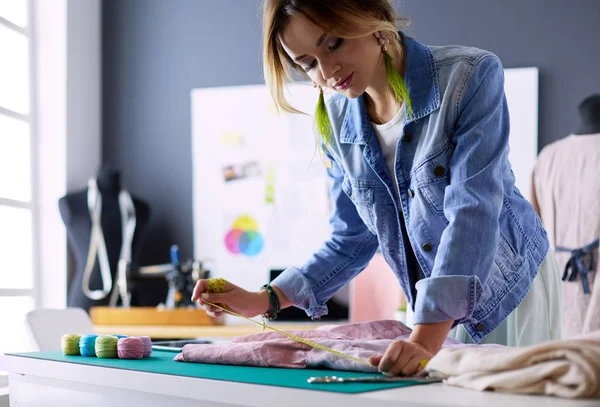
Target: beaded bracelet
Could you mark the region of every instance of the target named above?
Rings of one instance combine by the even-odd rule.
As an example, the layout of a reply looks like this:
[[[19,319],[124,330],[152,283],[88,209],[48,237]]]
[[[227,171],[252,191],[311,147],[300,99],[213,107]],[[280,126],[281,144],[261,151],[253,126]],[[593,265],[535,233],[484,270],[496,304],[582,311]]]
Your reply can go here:
[[[261,287],[266,290],[268,294],[269,298],[269,307],[266,313],[262,315],[264,319],[271,320],[276,320],[277,316],[281,309],[280,306],[280,302],[278,297],[276,293],[268,283]]]

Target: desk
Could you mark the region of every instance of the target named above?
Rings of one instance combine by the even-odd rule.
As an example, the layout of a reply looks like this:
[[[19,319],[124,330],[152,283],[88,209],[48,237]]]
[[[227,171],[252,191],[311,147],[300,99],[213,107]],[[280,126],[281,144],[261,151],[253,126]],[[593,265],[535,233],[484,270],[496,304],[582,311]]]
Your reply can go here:
[[[107,367],[76,364],[18,356],[0,355],[0,370],[9,370],[9,378],[11,405],[23,407],[39,406],[86,407],[108,405],[112,407],[127,406],[161,407],[166,405],[170,407],[200,407],[215,406],[220,407],[243,406],[262,407],[266,406],[289,407],[325,406],[330,407],[393,407],[475,406],[510,407],[540,406],[545,407],[585,407],[598,406],[598,400],[570,400],[546,397],[508,395],[473,391],[446,386],[442,384],[433,384],[354,394],[346,394],[241,383],[224,380],[212,380]]]
[[[263,332],[263,328],[257,325],[253,324],[251,325],[191,326],[161,326],[155,325],[151,326],[139,325],[94,325],[94,331],[98,334],[121,334],[129,336],[148,336],[154,339],[180,339],[203,338],[229,338]],[[283,330],[293,330],[314,329],[324,324],[320,323],[309,323],[305,324],[273,324],[274,327]]]

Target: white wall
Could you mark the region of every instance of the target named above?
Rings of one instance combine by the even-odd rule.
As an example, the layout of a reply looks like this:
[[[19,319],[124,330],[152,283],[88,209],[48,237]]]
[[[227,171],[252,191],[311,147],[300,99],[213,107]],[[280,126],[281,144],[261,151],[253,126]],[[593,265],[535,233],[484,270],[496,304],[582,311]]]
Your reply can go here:
[[[99,168],[101,157],[101,90],[101,45],[100,40],[101,0],[34,0],[34,51],[33,55],[35,92],[33,115],[36,129],[37,167],[35,172],[37,189],[38,215],[36,220],[38,257],[35,263],[38,275],[36,290],[36,307],[58,308],[66,306],[67,278],[67,246],[65,229],[58,210],[58,201],[68,190],[85,186],[85,181]]]
[[[67,191],[81,188],[87,184],[87,180],[96,172],[101,161],[102,146],[101,141],[101,78],[101,0],[68,0],[67,19],[67,174]]]

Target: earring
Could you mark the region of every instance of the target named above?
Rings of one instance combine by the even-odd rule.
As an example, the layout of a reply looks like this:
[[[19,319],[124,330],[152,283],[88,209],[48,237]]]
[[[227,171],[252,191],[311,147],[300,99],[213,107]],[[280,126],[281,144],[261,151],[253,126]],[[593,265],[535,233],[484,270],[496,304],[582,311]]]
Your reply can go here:
[[[318,84],[317,86],[316,82],[312,81],[314,82],[312,82],[313,88],[317,88]]]
[[[390,41],[390,33],[386,31],[382,31],[378,32],[373,33],[377,39],[382,47],[382,51],[387,51],[387,45],[389,45]]]

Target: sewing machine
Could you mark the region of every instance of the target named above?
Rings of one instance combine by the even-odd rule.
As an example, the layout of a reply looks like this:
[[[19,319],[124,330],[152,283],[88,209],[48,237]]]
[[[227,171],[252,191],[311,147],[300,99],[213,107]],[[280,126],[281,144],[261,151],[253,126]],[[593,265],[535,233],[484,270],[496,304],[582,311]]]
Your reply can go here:
[[[164,277],[168,283],[168,293],[165,302],[166,309],[173,309],[179,307],[184,307],[193,306],[191,298],[196,282],[201,279],[209,279],[210,271],[204,268],[204,263],[208,259],[200,260],[187,260],[183,262],[180,261],[179,249],[177,245],[173,245],[170,249],[170,263],[138,267],[133,267],[131,263],[121,261],[118,266],[117,283],[117,289],[113,291],[118,294],[111,297],[110,307],[115,307],[120,296],[123,308],[130,308],[131,293],[130,288],[132,282],[149,278],[157,278]]]

